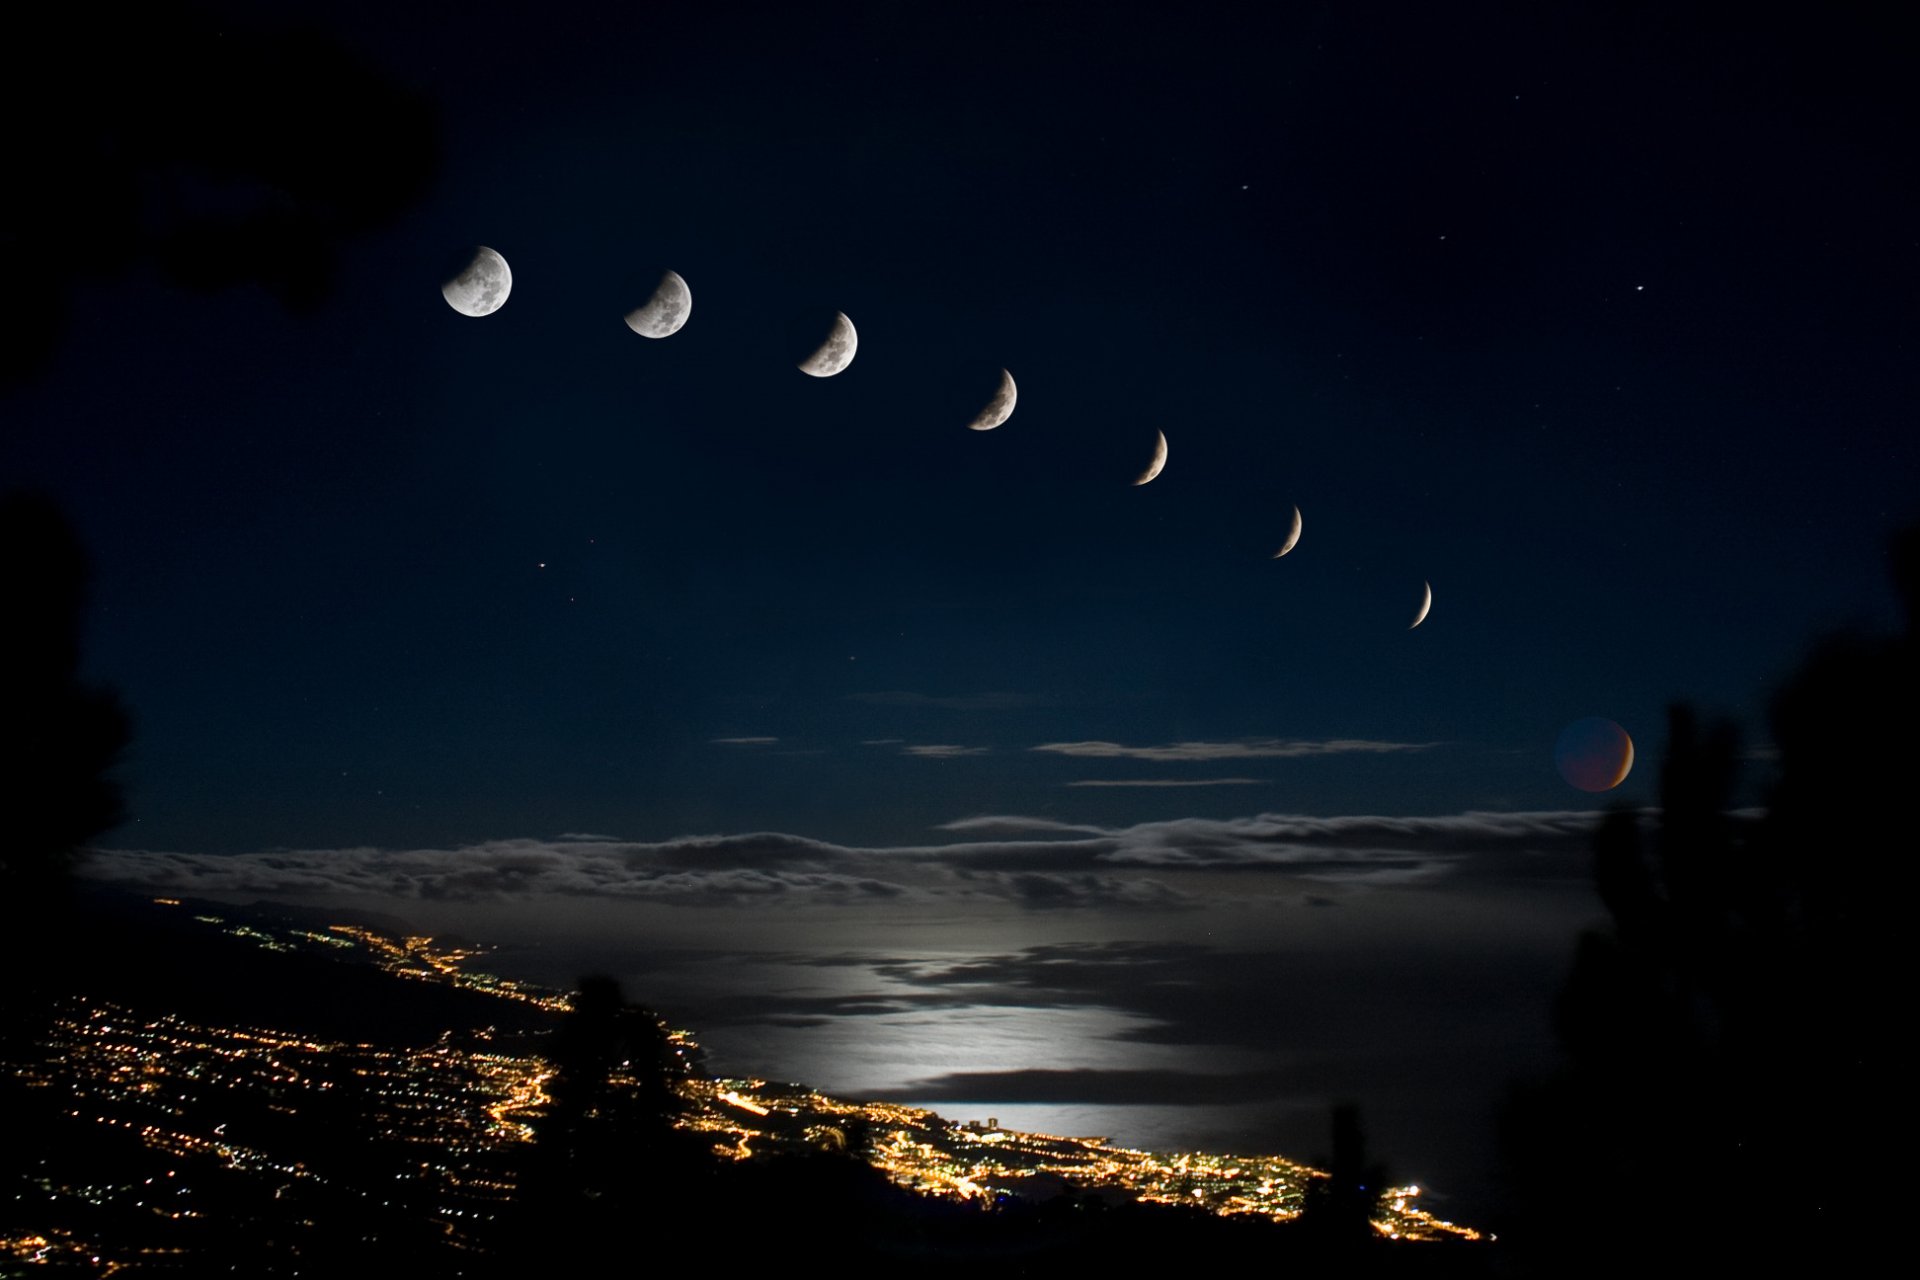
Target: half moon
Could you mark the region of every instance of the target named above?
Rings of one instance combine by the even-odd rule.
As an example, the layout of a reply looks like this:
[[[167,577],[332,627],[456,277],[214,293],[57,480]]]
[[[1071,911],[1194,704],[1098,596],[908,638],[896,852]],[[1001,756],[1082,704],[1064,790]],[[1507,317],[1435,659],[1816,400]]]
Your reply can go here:
[[[857,335],[853,324],[844,313],[836,313],[835,322],[826,339],[812,355],[797,366],[801,371],[815,377],[825,378],[838,374],[850,365],[857,350]]]
[[[442,296],[452,308],[463,315],[478,317],[490,315],[504,305],[510,293],[512,282],[511,271],[504,257],[489,247],[482,245],[477,247],[473,258],[460,273],[442,285]]]
[[[1002,383],[997,393],[969,425],[970,429],[976,431],[992,430],[1005,422],[1014,410],[1017,397],[1016,385],[1009,371],[1003,369]]]
[[[1168,459],[1168,443],[1163,431],[1159,432],[1154,456],[1148,466],[1133,482],[1136,487],[1149,483],[1161,473]]]
[[[682,328],[690,316],[691,294],[686,281],[676,272],[667,269],[647,303],[625,314],[625,323],[637,335],[656,339],[671,336]]]
[[[1303,526],[1302,516],[1297,504],[1293,509],[1291,528],[1279,549],[1275,552],[1271,558],[1277,559],[1284,556],[1294,549],[1297,544],[1301,534]]]
[[[1427,618],[1432,602],[1432,594],[1430,583],[1423,582],[1423,598],[1408,629],[1416,628]]]

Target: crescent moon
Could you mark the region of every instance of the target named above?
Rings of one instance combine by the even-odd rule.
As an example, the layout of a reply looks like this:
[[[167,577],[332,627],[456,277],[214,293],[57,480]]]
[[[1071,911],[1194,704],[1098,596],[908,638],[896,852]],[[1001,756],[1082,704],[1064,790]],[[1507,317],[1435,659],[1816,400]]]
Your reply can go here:
[[[671,336],[682,328],[690,316],[691,294],[686,281],[676,272],[667,269],[647,303],[625,314],[625,323],[637,335],[656,339]]]
[[[1271,558],[1277,559],[1284,556],[1294,549],[1297,544],[1301,534],[1303,526],[1302,516],[1297,504],[1293,509],[1291,528],[1280,547]]]
[[[1432,602],[1432,593],[1430,583],[1423,582],[1423,598],[1408,629],[1416,628],[1427,618]]]
[[[1635,749],[1630,737],[1626,741],[1624,752],[1617,772],[1612,779],[1612,786],[1616,787],[1622,783],[1631,771],[1635,760]]]
[[[1159,432],[1154,456],[1148,466],[1133,483],[1136,487],[1149,483],[1161,473],[1168,459],[1168,443],[1163,431]]]
[[[478,317],[490,315],[504,305],[510,293],[512,282],[511,271],[504,257],[489,247],[482,245],[477,247],[473,258],[459,274],[442,285],[442,296],[452,308],[463,315]]]
[[[1002,383],[996,394],[969,425],[970,429],[976,431],[992,430],[1005,422],[1014,410],[1017,396],[1015,383],[1009,371],[1003,369]]]
[[[801,371],[815,377],[831,377],[843,371],[853,360],[857,347],[857,335],[853,324],[845,314],[837,312],[833,327],[825,340],[816,351],[797,366]]]

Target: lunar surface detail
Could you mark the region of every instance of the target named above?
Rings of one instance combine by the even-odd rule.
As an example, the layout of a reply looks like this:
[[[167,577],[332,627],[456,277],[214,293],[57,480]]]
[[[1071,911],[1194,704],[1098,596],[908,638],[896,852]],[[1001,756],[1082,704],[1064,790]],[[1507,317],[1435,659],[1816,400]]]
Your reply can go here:
[[[625,323],[637,335],[656,339],[671,336],[682,328],[691,314],[691,293],[686,281],[676,272],[667,269],[647,303],[625,314]]]
[[[474,257],[458,275],[444,284],[442,290],[443,297],[452,308],[463,315],[478,317],[487,316],[498,310],[507,301],[512,285],[511,271],[504,257],[488,246],[477,247]]]
[[[1168,445],[1164,432],[1159,432],[1155,451],[1152,459],[1147,467],[1132,484],[1136,486],[1144,485],[1152,481],[1161,473],[1168,459]]]
[[[1432,594],[1430,583],[1423,583],[1423,592],[1421,601],[1410,624],[1409,629],[1417,628],[1427,618],[1432,602]]]
[[[826,339],[814,353],[798,365],[799,369],[811,376],[823,378],[836,375],[850,365],[857,350],[857,335],[853,324],[844,313],[836,313],[836,320]]]
[[[1625,780],[1634,764],[1634,748],[1631,738],[1619,724],[1603,717],[1589,717],[1573,722],[1562,731],[1555,748],[1555,764],[1562,776],[1570,785],[1587,792],[1597,793],[1612,790]]]
[[[996,394],[968,426],[975,431],[992,430],[1005,422],[1014,410],[1017,396],[1015,383],[1009,371],[1003,369],[1002,383]]]
[[[1295,548],[1299,540],[1303,527],[1302,514],[1296,505],[1293,509],[1291,527],[1282,544],[1271,558],[1277,559],[1286,555]]]

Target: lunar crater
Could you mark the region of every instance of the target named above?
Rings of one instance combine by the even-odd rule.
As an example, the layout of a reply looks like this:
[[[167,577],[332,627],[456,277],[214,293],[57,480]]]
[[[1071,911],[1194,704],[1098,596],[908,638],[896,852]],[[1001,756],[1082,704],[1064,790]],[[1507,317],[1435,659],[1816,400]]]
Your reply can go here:
[[[690,317],[691,293],[686,281],[675,271],[667,270],[646,303],[626,314],[625,322],[632,331],[640,336],[657,339],[671,336],[681,329]]]
[[[490,315],[504,305],[511,291],[512,281],[511,271],[504,257],[488,246],[477,246],[474,257],[462,271],[442,286],[443,299],[457,312],[474,318]]]
[[[843,371],[853,360],[857,350],[857,334],[851,321],[844,313],[836,313],[835,322],[827,337],[811,356],[797,365],[801,371],[815,377],[831,377]]]

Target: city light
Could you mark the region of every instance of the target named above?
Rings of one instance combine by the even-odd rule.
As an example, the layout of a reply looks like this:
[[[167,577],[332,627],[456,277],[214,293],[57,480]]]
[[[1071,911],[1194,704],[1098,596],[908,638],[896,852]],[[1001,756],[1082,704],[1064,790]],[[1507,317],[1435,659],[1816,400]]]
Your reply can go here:
[[[324,1162],[291,1157],[278,1137],[282,1123],[342,1124],[395,1164],[378,1202],[385,1211],[425,1217],[457,1247],[477,1247],[477,1234],[517,1190],[516,1150],[532,1142],[552,1103],[553,1066],[540,1054],[542,1036],[488,1028],[444,1032],[429,1044],[406,1047],[332,1041],[259,1026],[218,1026],[76,996],[55,1011],[44,1059],[18,1076],[68,1117],[130,1136],[158,1157],[206,1162],[272,1186],[275,1201],[308,1187],[373,1199],[356,1164],[351,1188]],[[866,1159],[901,1188],[985,1206],[1007,1197],[1044,1198],[1066,1186],[1113,1197],[1285,1221],[1300,1216],[1319,1170],[1275,1155],[1148,1152],[1113,1146],[1104,1139],[1020,1132],[896,1104],[846,1101],[796,1084],[706,1077],[691,1069],[700,1049],[690,1033],[661,1026],[679,1064],[680,1129],[709,1136],[717,1158],[743,1160],[823,1147]],[[483,950],[437,946],[429,936],[395,938],[355,925],[331,925],[322,931],[243,924],[204,913],[193,918],[236,939],[273,951],[353,951],[400,980],[442,984],[559,1016],[572,1008],[568,995],[469,968]],[[48,1184],[48,1197],[190,1221],[201,1212],[171,1169],[126,1186]],[[133,1265],[153,1247],[117,1253],[107,1242],[42,1230],[0,1238],[0,1262],[36,1263],[99,1257],[100,1275]],[[1386,1192],[1374,1228],[1392,1240],[1481,1239],[1479,1232],[1435,1218],[1416,1205],[1422,1188],[1407,1185]],[[609,1087],[636,1090],[647,1082],[615,1072]]]

